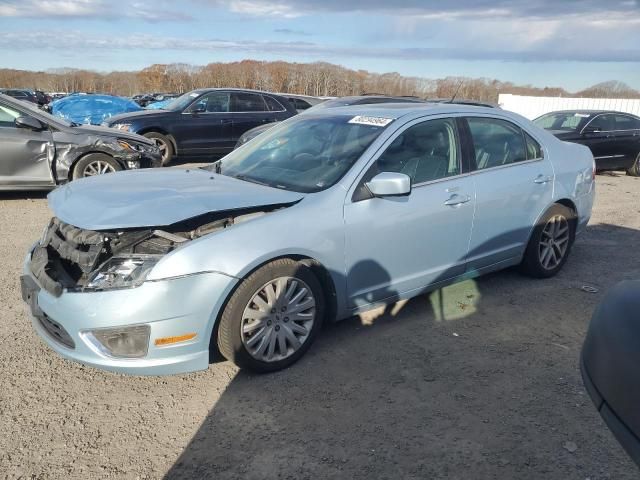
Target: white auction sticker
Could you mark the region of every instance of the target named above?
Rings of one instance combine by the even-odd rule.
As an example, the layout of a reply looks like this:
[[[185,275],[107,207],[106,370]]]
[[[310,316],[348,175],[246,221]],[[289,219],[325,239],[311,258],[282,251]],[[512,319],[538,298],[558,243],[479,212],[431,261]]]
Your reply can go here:
[[[358,124],[376,126],[383,127],[387,125],[393,121],[393,119],[381,117],[363,116],[356,116],[351,119],[348,123],[354,124]]]

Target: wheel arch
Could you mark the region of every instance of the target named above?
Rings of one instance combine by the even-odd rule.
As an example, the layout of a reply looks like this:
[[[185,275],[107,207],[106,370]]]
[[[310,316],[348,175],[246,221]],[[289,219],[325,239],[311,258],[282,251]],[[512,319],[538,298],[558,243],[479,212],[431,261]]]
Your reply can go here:
[[[566,198],[562,198],[556,200],[550,204],[539,214],[534,223],[531,227],[528,235],[527,240],[524,246],[523,257],[529,244],[532,236],[536,228],[541,222],[541,220],[552,207],[556,205],[561,205],[566,207],[570,209],[574,214],[573,219],[570,219],[573,227],[573,235],[575,238],[576,230],[577,226],[578,216],[577,208],[575,204],[571,199]]]
[[[80,155],[73,160],[68,169],[67,176],[68,181],[73,181],[73,173],[76,166],[78,162],[89,155],[98,154],[105,155],[114,160],[123,170],[126,169],[126,165],[115,157],[106,152],[98,150],[94,150],[96,151],[91,151],[85,152]]]
[[[327,319],[332,319],[336,317],[338,309],[336,288],[335,283],[328,270],[322,263],[308,255],[298,254],[283,254],[263,261],[244,273],[229,292],[220,307],[217,313],[209,341],[210,361],[224,360],[218,349],[217,342],[218,331],[220,323],[220,319],[229,301],[241,284],[243,280],[247,278],[256,271],[272,262],[283,259],[289,259],[303,264],[309,267],[320,283],[323,290],[326,310],[325,314]]]

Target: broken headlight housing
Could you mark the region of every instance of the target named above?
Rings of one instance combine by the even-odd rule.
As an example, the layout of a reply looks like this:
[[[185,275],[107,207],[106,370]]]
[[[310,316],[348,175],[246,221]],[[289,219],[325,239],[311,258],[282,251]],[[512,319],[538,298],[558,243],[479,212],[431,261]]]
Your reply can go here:
[[[86,286],[88,288],[101,290],[136,287],[142,284],[151,270],[162,256],[156,255],[133,255],[135,256],[117,257],[113,257],[106,262],[96,271],[92,273]]]

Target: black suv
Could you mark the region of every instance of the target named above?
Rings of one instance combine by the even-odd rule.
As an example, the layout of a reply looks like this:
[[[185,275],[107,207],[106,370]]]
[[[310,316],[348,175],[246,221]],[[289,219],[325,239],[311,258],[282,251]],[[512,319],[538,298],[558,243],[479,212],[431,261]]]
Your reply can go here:
[[[578,110],[552,112],[539,117],[533,121],[536,125],[549,131],[561,140],[586,145],[591,149],[598,170],[626,169],[629,175],[640,176],[640,118],[627,113],[611,111]]]
[[[173,100],[163,110],[149,110],[119,115],[110,118],[104,125],[133,133],[137,133],[154,140],[162,152],[164,165],[168,164],[174,156],[189,157],[220,156],[230,152],[243,133],[259,125],[285,120],[297,113],[293,105],[284,97],[260,91],[233,89],[199,89],[185,94]]]

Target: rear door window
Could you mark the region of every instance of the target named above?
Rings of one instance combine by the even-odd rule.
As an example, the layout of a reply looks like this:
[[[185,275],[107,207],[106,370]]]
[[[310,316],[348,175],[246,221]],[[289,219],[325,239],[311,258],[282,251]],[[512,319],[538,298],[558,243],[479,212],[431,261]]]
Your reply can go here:
[[[467,119],[475,152],[476,165],[478,170],[493,168],[508,165],[527,160],[528,154],[523,133],[519,127],[508,121],[500,119],[479,117],[472,117]]]
[[[632,130],[636,130],[640,129],[640,119],[625,115],[615,115],[615,120],[616,130],[621,131]]]
[[[231,94],[232,102],[232,112],[263,112],[268,110],[262,95],[249,93],[238,93],[240,92]]]

